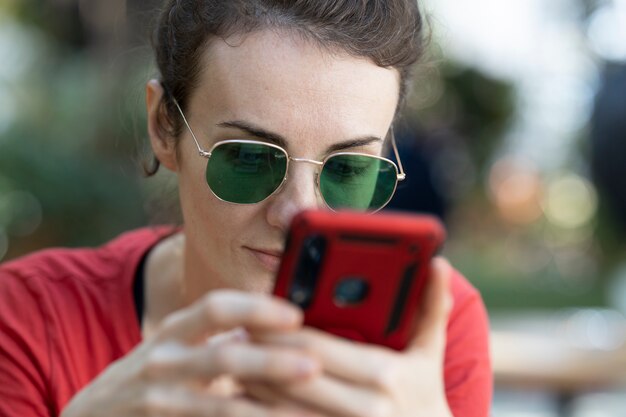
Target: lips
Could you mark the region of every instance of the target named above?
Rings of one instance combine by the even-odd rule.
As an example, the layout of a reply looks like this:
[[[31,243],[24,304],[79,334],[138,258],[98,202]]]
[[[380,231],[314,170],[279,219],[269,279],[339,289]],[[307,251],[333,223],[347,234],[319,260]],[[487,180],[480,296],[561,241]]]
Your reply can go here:
[[[279,266],[282,255],[282,251],[275,250],[246,247],[246,248],[261,265],[263,267],[269,271],[274,273],[278,271]]]

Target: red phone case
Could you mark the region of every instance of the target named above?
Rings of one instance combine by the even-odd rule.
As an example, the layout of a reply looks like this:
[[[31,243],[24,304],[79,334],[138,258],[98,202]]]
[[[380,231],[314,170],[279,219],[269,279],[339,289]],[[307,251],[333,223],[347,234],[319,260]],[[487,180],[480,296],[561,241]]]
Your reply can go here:
[[[275,283],[274,294],[293,301],[303,307],[305,324],[354,340],[382,345],[398,350],[404,350],[412,335],[423,288],[429,273],[431,259],[446,239],[444,228],[436,218],[430,216],[394,213],[365,214],[352,212],[304,211],[293,218],[285,250]],[[323,252],[322,262],[315,262],[316,257],[315,247]]]

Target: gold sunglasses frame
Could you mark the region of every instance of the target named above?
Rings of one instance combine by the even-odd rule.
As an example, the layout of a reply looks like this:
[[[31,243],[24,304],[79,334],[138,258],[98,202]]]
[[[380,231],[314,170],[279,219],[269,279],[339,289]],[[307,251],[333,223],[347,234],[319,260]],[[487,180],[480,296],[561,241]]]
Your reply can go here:
[[[321,191],[319,179],[319,175],[327,161],[331,158],[336,156],[347,155],[364,156],[378,159],[390,163],[394,168],[396,172],[396,180],[393,191],[387,201],[378,209],[368,211],[371,213],[377,212],[386,206],[392,198],[397,188],[398,182],[403,181],[406,177],[400,158],[392,128],[390,132],[391,142],[392,146],[398,165],[388,158],[363,153],[353,152],[337,152],[329,154],[321,161],[305,158],[298,158],[290,156],[285,149],[277,145],[263,141],[240,139],[225,140],[217,142],[207,151],[202,148],[183,112],[177,101],[172,99],[181,116],[185,125],[192,137],[195,143],[200,156],[206,158],[208,164],[212,153],[215,148],[221,145],[229,143],[238,143],[257,144],[272,147],[279,150],[285,155],[287,163],[285,169],[285,173],[280,185],[273,192],[263,199],[255,203],[238,203],[222,199],[211,188],[207,183],[208,188],[215,197],[221,201],[231,204],[238,205],[244,205],[257,204],[264,201],[280,191],[288,178],[289,166],[290,161],[308,163],[313,164],[321,168],[316,172],[315,183],[317,192],[328,209],[337,211],[329,206]]]

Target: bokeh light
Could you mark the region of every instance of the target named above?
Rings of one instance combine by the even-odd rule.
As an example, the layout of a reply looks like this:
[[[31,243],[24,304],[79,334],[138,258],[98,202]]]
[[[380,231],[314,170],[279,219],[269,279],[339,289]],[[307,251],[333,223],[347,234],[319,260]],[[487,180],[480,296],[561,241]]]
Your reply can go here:
[[[557,335],[561,338],[565,339],[572,347],[583,349],[589,349],[609,351],[622,347],[626,341],[626,328],[624,325],[624,316],[614,310],[602,309],[579,309],[564,312],[561,328],[557,330]]]
[[[626,0],[614,0],[598,8],[590,17],[587,31],[587,35],[592,49],[603,58],[612,61],[617,61],[626,62]]]
[[[16,118],[18,112],[16,107],[15,98],[13,91],[13,86],[16,85],[16,81],[29,67],[33,61],[34,44],[32,35],[26,31],[19,25],[0,14],[0,54],[3,58],[3,62],[0,66],[0,110],[0,139],[3,138],[1,134],[7,131]]]
[[[595,215],[597,210],[597,197],[595,189],[589,181],[573,173],[568,173],[557,177],[550,181],[547,187],[546,197],[544,203],[544,210],[547,217],[553,224],[566,229],[572,229],[581,227],[589,223]]]
[[[489,194],[499,213],[503,219],[515,224],[530,224],[542,216],[541,202],[543,190],[541,180],[537,171],[531,163],[513,158],[502,158],[493,165],[489,177]]]

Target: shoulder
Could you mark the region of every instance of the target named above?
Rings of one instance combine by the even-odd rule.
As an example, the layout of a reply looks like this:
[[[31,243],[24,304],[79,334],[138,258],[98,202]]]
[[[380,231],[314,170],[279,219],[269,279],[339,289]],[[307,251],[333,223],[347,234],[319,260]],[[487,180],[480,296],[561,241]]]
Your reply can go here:
[[[451,288],[454,304],[448,320],[445,360],[445,381],[447,398],[454,415],[471,417],[488,415],[491,402],[493,386],[489,341],[489,322],[487,312],[479,291],[460,273],[455,270],[452,277]]]
[[[489,325],[488,314],[480,293],[459,271],[453,269],[453,274],[451,282],[451,291],[453,298],[453,306],[449,316],[448,327],[448,346],[456,344],[461,344],[466,345],[477,338],[481,339],[481,344],[483,349],[487,348]]]
[[[140,229],[125,233],[100,247],[92,248],[57,248],[42,250],[0,265],[0,322],[9,320],[22,325],[29,321],[34,326],[53,326],[53,322],[62,327],[75,327],[80,320],[88,320],[96,317],[100,320],[112,320],[116,314],[121,314],[115,310],[132,311],[132,296],[131,289],[136,269],[145,253],[162,238],[174,232],[174,227]]]
[[[0,265],[0,285],[9,285],[7,280],[19,280],[30,282],[37,280],[40,284],[60,282],[70,278],[74,280],[87,279],[91,282],[105,281],[117,277],[122,277],[128,268],[132,268],[135,258],[139,259],[146,251],[164,237],[175,232],[176,228],[165,226],[145,228],[130,231],[120,235],[102,246],[93,248],[54,248],[42,250],[5,263]]]
[[[448,331],[448,337],[451,337],[455,331],[466,333],[474,330],[483,333],[488,330],[489,325],[487,311],[480,293],[470,282],[468,279],[457,270],[453,269],[450,286],[450,290],[453,298],[453,306],[449,316]]]
[[[451,290],[454,301],[454,307],[457,308],[466,303],[478,300],[482,300],[479,291],[470,283],[466,277],[461,274],[457,269],[453,269],[451,283]]]
[[[79,387],[83,386],[113,361],[122,356],[140,340],[139,324],[131,319],[135,313],[131,288],[136,267],[147,251],[161,239],[175,232],[176,228],[153,228],[128,232],[97,248],[64,249],[60,248],[44,250],[0,265],[0,398],[35,398],[34,391],[41,400],[36,404],[52,404],[58,410]],[[0,414],[4,411],[0,404]]]

